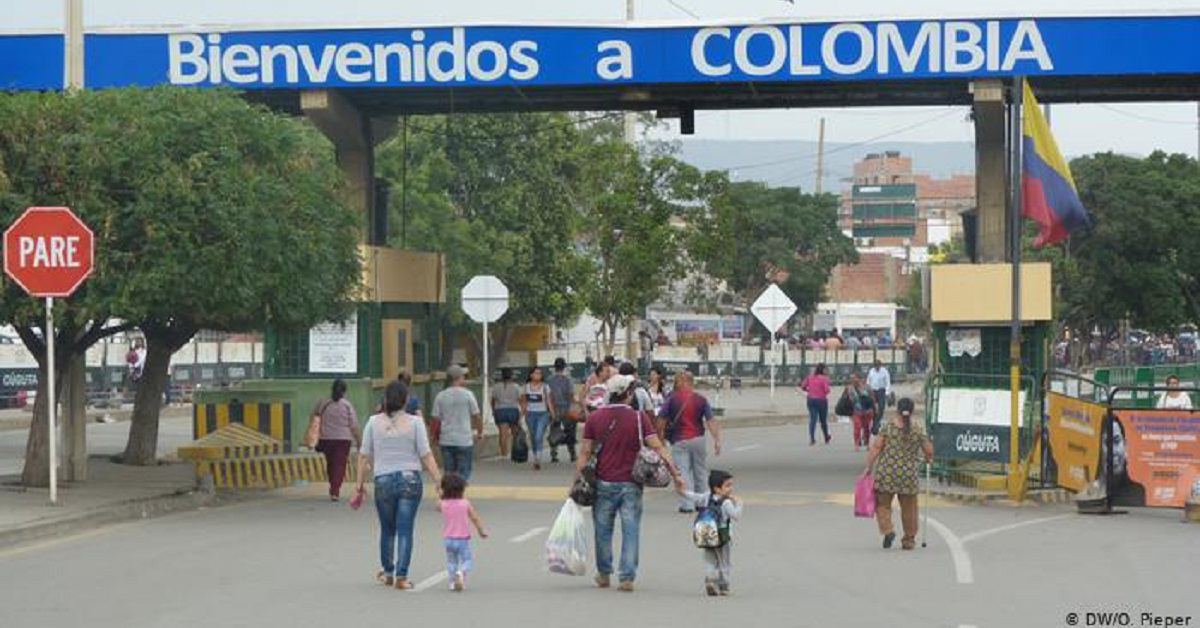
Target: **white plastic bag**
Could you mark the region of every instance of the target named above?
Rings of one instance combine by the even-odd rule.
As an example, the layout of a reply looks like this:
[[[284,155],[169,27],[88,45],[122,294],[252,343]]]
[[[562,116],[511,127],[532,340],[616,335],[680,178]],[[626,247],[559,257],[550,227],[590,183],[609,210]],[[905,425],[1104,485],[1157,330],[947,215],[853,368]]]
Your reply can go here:
[[[567,499],[555,520],[545,545],[545,557],[548,570],[552,573],[577,576],[585,576],[588,570],[588,542],[583,511],[574,501]]]

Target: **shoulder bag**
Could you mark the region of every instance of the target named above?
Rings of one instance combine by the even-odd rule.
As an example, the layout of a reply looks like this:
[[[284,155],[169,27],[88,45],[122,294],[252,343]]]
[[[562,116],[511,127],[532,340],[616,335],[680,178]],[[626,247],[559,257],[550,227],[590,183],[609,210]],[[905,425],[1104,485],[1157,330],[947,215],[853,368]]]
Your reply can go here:
[[[311,449],[316,447],[320,438],[322,420],[322,416],[325,410],[334,402],[330,399],[310,418],[310,422],[306,431],[305,436],[304,444]]]
[[[639,452],[633,466],[631,474],[632,480],[636,483],[646,487],[659,488],[670,486],[671,476],[665,461],[658,452],[646,446],[642,426],[642,417],[640,412],[637,417],[637,421],[639,440]]]
[[[596,502],[597,470],[599,456],[604,444],[615,428],[618,419],[614,418],[601,438],[597,442],[596,447],[590,459],[585,465],[580,474],[571,487],[569,495],[572,500],[581,507],[590,507]]]

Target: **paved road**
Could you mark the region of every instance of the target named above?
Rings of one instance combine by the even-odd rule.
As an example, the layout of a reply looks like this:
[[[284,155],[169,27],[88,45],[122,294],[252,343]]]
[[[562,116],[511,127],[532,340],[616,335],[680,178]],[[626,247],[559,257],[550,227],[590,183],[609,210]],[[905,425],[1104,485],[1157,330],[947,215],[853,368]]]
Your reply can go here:
[[[415,619],[429,625],[527,626],[561,623],[575,627],[632,625],[647,626],[1066,626],[1066,613],[1131,610],[1192,615],[1191,626],[1200,624],[1200,602],[1195,594],[1200,527],[1183,525],[1175,512],[1140,511],[1123,517],[1085,518],[1062,506],[1016,508],[937,505],[932,514],[942,533],[931,531],[928,549],[911,552],[881,550],[872,522],[851,517],[849,488],[863,461],[848,446],[848,427],[839,425],[833,446],[810,447],[796,426],[730,430],[727,451],[715,464],[732,470],[747,505],[745,520],[734,528],[735,596],[716,600],[703,597],[700,557],[690,542],[690,519],[674,512],[674,501],[662,490],[648,494],[642,539],[642,566],[635,595],[595,590],[588,579],[545,574],[540,554],[545,532],[560,506],[569,471],[561,464],[539,474],[497,460],[481,464],[471,493],[493,536],[476,546],[477,570],[465,595],[444,590],[438,514],[427,499],[418,518],[418,541],[411,576],[424,589],[403,594],[374,585],[376,523],[371,509],[358,512],[322,500],[320,486],[289,490],[256,502],[109,528],[71,539],[0,553],[0,603],[6,627],[86,625],[90,627],[392,625]]]

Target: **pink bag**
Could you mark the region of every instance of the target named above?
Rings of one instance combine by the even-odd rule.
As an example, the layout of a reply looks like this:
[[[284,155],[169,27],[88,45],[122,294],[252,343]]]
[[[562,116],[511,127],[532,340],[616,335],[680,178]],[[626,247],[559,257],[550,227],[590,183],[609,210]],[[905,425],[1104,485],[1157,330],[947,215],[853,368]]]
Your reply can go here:
[[[870,518],[874,517],[876,508],[876,503],[874,491],[874,482],[872,474],[867,473],[860,476],[855,484],[854,516],[862,518]]]

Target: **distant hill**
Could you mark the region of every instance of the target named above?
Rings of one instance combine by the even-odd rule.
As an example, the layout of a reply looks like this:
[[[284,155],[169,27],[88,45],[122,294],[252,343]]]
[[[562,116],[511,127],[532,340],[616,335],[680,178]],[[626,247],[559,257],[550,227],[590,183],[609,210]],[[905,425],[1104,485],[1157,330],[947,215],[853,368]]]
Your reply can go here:
[[[680,157],[686,162],[705,170],[730,170],[734,179],[763,181],[776,186],[799,186],[805,191],[812,191],[815,185],[817,143],[810,141],[774,141],[679,139]],[[849,185],[845,180],[852,176],[854,163],[869,153],[894,150],[912,158],[916,173],[944,177],[954,174],[969,174],[974,172],[974,145],[969,142],[880,142],[860,146],[844,143],[826,143],[824,190],[837,193]]]

